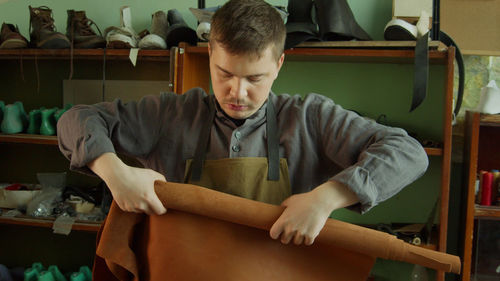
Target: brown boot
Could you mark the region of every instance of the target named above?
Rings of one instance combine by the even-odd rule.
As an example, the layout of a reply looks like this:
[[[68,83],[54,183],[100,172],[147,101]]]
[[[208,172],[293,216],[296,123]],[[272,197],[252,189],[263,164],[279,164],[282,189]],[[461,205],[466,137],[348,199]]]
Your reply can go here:
[[[31,45],[38,48],[49,49],[62,49],[70,47],[70,43],[68,39],[64,34],[60,33],[55,30],[54,20],[52,16],[52,11],[49,7],[44,6],[33,8],[29,5],[30,15],[30,40]]]
[[[0,49],[11,49],[26,48],[28,44],[27,39],[21,35],[17,27],[12,24],[9,24],[3,23],[1,28],[0,37]]]
[[[104,48],[106,44],[105,39],[101,36],[96,34],[91,27],[92,24],[96,26],[97,30],[101,33],[95,22],[94,22],[86,17],[85,11],[81,11],[67,10],[68,15],[67,22],[67,36],[73,44],[73,48],[84,48],[88,49],[97,48]]]

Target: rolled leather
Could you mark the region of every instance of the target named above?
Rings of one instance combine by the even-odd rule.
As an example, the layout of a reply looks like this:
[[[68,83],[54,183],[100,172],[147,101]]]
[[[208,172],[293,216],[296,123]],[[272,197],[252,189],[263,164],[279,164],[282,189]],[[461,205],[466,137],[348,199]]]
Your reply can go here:
[[[155,191],[167,209],[170,208],[252,227],[268,231],[284,210],[284,207],[272,205],[218,192],[198,186],[187,184],[168,183],[157,181],[155,185]],[[403,241],[390,234],[333,219],[328,219],[324,227],[314,242],[331,245],[370,256],[416,264],[435,269],[459,274],[461,266],[460,257],[416,246]]]
[[[168,210],[165,215],[157,216],[124,212],[114,203],[98,235],[98,244],[94,261],[93,280],[283,280],[306,280],[365,281],[377,257],[419,264],[432,268],[459,273],[460,263],[458,257],[414,246],[385,233],[330,219],[311,246],[284,245],[270,238],[268,231],[284,209],[283,207],[250,200],[189,184],[170,183],[155,181],[155,191]]]

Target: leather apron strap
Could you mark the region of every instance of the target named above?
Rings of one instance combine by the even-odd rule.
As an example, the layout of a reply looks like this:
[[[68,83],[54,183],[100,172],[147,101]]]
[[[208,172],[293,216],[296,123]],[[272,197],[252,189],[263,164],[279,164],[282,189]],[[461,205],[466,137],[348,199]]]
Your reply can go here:
[[[269,97],[268,99],[266,110],[266,131],[267,137],[268,159],[268,180],[275,181],[279,181],[280,175],[279,143],[279,139],[276,116],[274,106]],[[208,96],[209,112],[209,116],[206,120],[205,126],[200,137],[195,153],[192,166],[191,181],[198,181],[200,180],[208,146],[212,124],[215,118],[215,96]]]

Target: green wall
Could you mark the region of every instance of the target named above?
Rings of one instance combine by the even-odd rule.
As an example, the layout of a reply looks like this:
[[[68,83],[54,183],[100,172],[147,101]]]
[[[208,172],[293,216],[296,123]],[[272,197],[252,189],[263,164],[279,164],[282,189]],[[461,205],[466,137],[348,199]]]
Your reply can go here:
[[[126,5],[130,6],[133,18],[132,23],[135,30],[139,32],[150,27],[151,21],[151,15],[156,11],[161,10],[165,11],[175,8],[179,10],[183,15],[186,21],[191,27],[195,27],[196,22],[195,18],[188,10],[189,7],[197,7],[197,1],[191,1],[175,0],[165,1],[143,0],[139,1],[125,0],[89,0],[85,1],[69,0],[62,1],[58,0],[34,1],[12,0],[0,0],[0,22],[12,23],[18,25],[22,34],[29,38],[29,12],[28,5],[35,7],[44,5],[52,9],[57,30],[64,33],[66,29],[67,9],[80,10],[85,10],[88,18],[92,19],[99,27],[103,32],[106,27],[111,26],[119,25],[120,21],[120,16],[119,8]],[[375,39],[382,40],[383,36],[383,29],[386,23],[390,20],[392,13],[392,0],[352,0],[348,1],[359,24]],[[209,7],[223,4],[225,1],[206,0],[206,6]],[[279,0],[267,1],[274,5],[287,6],[288,1]]]

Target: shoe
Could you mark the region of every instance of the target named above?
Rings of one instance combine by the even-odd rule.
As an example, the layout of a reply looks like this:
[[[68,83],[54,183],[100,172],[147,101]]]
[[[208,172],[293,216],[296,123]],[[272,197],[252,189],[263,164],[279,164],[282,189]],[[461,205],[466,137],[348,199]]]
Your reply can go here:
[[[16,103],[5,106],[4,114],[2,122],[0,126],[2,132],[6,134],[14,134],[23,132],[27,126],[28,120],[22,104],[21,102],[16,102]]]
[[[97,35],[91,27],[94,24],[100,34],[101,32],[97,25],[90,19],[86,17],[85,11],[67,10],[67,32],[66,34],[72,43],[74,48],[94,49],[95,48],[104,48],[106,44],[106,40],[100,35]]]
[[[167,12],[167,17],[169,25],[167,32],[166,39],[168,49],[175,46],[178,46],[180,42],[185,42],[191,45],[197,45],[197,35],[195,31],[187,25],[182,16],[177,9],[172,9]]]
[[[80,272],[73,272],[70,277],[70,281],[86,281],[88,280],[85,275],[84,273]]]
[[[388,22],[384,29],[384,39],[390,41],[414,41],[428,33],[429,29],[429,16],[426,11],[422,11],[419,19],[416,25],[414,25],[404,20],[395,18]]]
[[[38,274],[38,281],[56,281],[56,279],[52,272],[48,271],[43,271]],[[58,279],[57,281],[59,281]]]
[[[48,268],[48,272],[49,272],[53,275],[54,281],[67,281],[65,277],[61,272],[57,266],[55,265],[50,265]]]
[[[87,281],[92,281],[92,273],[89,267],[87,266],[82,266],[79,268],[79,272],[84,274],[85,277]]]
[[[40,130],[40,134],[42,135],[46,135],[50,136],[51,135],[55,135],[56,131],[56,123],[55,119],[54,114],[57,110],[56,106],[55,108],[46,109],[42,110],[41,115],[42,120],[41,121]]]
[[[54,117],[56,122],[57,123],[61,116],[74,105],[70,104],[66,104],[64,108],[58,110],[54,113]]]
[[[289,14],[287,20],[286,27],[287,33],[285,43],[285,49],[289,49],[304,41],[320,41],[318,33],[318,28],[317,24],[313,15],[314,12],[313,1],[309,0],[289,0],[288,5],[288,10]]]
[[[29,45],[27,39],[20,34],[18,27],[13,25],[14,24],[9,24],[3,23],[1,28],[0,35],[0,49],[14,49],[25,48]]]
[[[41,110],[39,109],[34,109],[29,112],[29,123],[28,127],[26,131],[29,134],[40,134],[41,118]]]
[[[0,125],[3,119],[5,108],[5,103],[2,101],[0,101]]]
[[[24,271],[24,281],[36,281],[38,280],[38,276],[40,272],[35,268],[31,267]]]
[[[417,39],[418,33],[417,27],[401,19],[393,19],[388,22],[384,29],[384,39],[392,41],[414,41]]]
[[[201,9],[195,8],[190,7],[189,9],[191,12],[196,18],[199,24],[196,30],[196,33],[199,39],[203,41],[209,41],[209,37],[211,24],[211,19],[213,15],[221,6],[215,6],[213,7],[205,8]]]
[[[359,26],[346,0],[315,0],[314,2],[316,7],[317,19],[319,27],[320,38],[324,41],[346,41],[355,39],[360,40],[371,40],[370,36]]]
[[[144,49],[167,49],[166,39],[166,35],[168,24],[167,15],[162,11],[156,11],[152,16],[151,32],[147,35],[142,38],[139,43],[139,48]]]
[[[52,16],[52,10],[45,6],[34,8],[29,5],[30,15],[30,43],[33,47],[47,49],[61,49],[70,48],[70,41],[64,34],[57,32],[54,24],[54,20]]]
[[[108,27],[105,31],[105,36],[108,48],[124,49],[137,48],[140,39],[139,37],[132,27],[131,16],[131,9],[127,6],[123,6],[120,10],[120,16],[121,22],[120,27]]]

